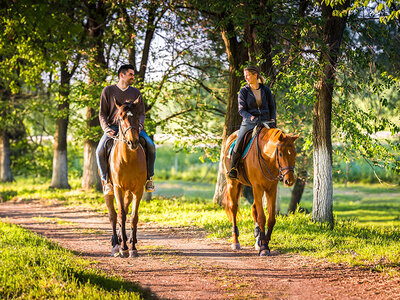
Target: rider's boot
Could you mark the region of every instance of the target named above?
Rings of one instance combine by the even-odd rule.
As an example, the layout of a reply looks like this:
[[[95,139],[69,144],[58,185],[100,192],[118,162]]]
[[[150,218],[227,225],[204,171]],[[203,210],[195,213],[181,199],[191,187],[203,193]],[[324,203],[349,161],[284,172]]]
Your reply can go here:
[[[238,151],[233,151],[231,160],[231,164],[229,174],[228,172],[228,177],[232,179],[237,179],[238,177],[238,171],[237,167],[241,156],[241,153]]]
[[[145,184],[145,191],[148,192],[154,192],[155,190],[154,181],[153,183],[152,177],[149,177]]]
[[[103,189],[103,193],[106,197],[106,195],[110,195],[113,194],[113,186],[110,180],[108,178],[106,181],[102,180]]]

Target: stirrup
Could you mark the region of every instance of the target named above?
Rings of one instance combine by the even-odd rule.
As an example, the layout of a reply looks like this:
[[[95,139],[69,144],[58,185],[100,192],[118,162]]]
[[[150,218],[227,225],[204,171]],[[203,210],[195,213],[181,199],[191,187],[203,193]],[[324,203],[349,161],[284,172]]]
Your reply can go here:
[[[228,174],[228,177],[232,179],[237,179],[238,175],[238,169],[236,167],[232,167]]]

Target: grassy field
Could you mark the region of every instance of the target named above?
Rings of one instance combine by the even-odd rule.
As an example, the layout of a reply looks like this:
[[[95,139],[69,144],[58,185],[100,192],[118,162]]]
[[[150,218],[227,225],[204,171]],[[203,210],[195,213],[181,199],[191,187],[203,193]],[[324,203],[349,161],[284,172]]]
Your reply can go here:
[[[334,212],[336,223],[333,230],[322,224],[311,222],[311,214],[301,213],[288,216],[282,215],[278,216],[270,245],[271,249],[323,258],[336,262],[346,262],[352,265],[358,265],[375,270],[384,270],[388,272],[400,272],[400,188],[380,185],[350,185],[346,187],[338,185],[334,187]],[[139,217],[141,222],[156,222],[161,225],[176,226],[195,226],[206,230],[210,238],[226,239],[228,244],[231,233],[231,226],[222,208],[212,203],[214,184],[191,183],[178,181],[168,181],[164,182],[156,182],[157,190],[152,201],[141,203]],[[85,192],[78,189],[79,181],[72,182],[73,189],[68,191],[48,190],[49,182],[40,182],[31,178],[12,185],[0,184],[0,197],[5,201],[12,198],[58,200],[68,205],[89,205],[105,213],[106,209],[101,194],[95,191]],[[240,242],[245,245],[254,244],[253,223],[251,216],[251,205],[242,198],[239,217]],[[281,211],[286,212],[290,196],[291,189],[280,187]],[[306,188],[301,206],[311,211],[312,205],[312,189]]]
[[[142,299],[143,295],[138,286],[119,278],[109,276],[104,273],[94,269],[89,261],[78,257],[57,245],[46,240],[33,233],[16,226],[0,222],[0,298],[5,299],[122,299]]]

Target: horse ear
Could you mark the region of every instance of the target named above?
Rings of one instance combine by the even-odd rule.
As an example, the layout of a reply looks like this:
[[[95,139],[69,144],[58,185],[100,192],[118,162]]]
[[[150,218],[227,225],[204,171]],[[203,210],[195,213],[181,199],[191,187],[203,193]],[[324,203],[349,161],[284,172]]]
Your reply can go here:
[[[114,101],[115,105],[119,111],[120,107],[118,104],[117,104],[115,96],[114,97]]]
[[[299,137],[298,133],[297,135],[291,135],[291,140],[292,138],[293,142]]]
[[[133,104],[136,105],[140,102],[140,96],[138,96],[136,100],[133,101]]]

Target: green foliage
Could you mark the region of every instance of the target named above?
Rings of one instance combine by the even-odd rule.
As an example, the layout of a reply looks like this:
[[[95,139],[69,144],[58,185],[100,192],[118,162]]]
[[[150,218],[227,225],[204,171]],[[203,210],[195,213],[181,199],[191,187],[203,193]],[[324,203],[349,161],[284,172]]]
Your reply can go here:
[[[34,176],[46,178],[51,178],[52,174],[52,165],[54,150],[52,140],[40,140],[44,137],[37,137],[39,140],[31,140],[25,139],[14,141],[10,144],[12,165],[11,167],[15,176],[20,176],[27,177]],[[83,171],[83,160],[82,143],[76,142],[68,142],[68,164],[69,176],[73,178],[81,178]]]
[[[201,149],[191,148],[192,152],[176,151],[170,146],[157,147],[157,157],[155,165],[156,175],[155,173],[155,178],[159,180],[181,180],[197,182],[215,182],[216,178],[218,164],[208,160],[206,163],[200,161],[200,154],[197,152]]]
[[[30,142],[25,139],[14,142],[12,142],[10,146],[11,150],[11,159],[12,163],[11,167],[15,176],[23,176],[28,177],[34,175],[38,177],[50,178],[51,177],[53,150],[52,144],[47,142],[43,143]]]
[[[360,182],[361,183],[377,183],[381,181],[385,183],[392,183],[398,185],[400,184],[400,175],[385,167],[379,165],[375,166],[371,164],[366,160],[358,159],[354,161],[342,161],[341,151],[337,151],[338,155],[334,161],[333,170],[334,168],[333,178],[334,182],[339,183],[353,182],[354,183]]]
[[[16,298],[21,299],[56,299],[60,298],[89,299],[141,299],[141,292],[137,286],[118,278],[109,276],[91,267],[91,262],[75,256],[70,252],[63,249],[59,246],[44,239],[35,234],[16,226],[0,222],[0,297],[4,299]]]

